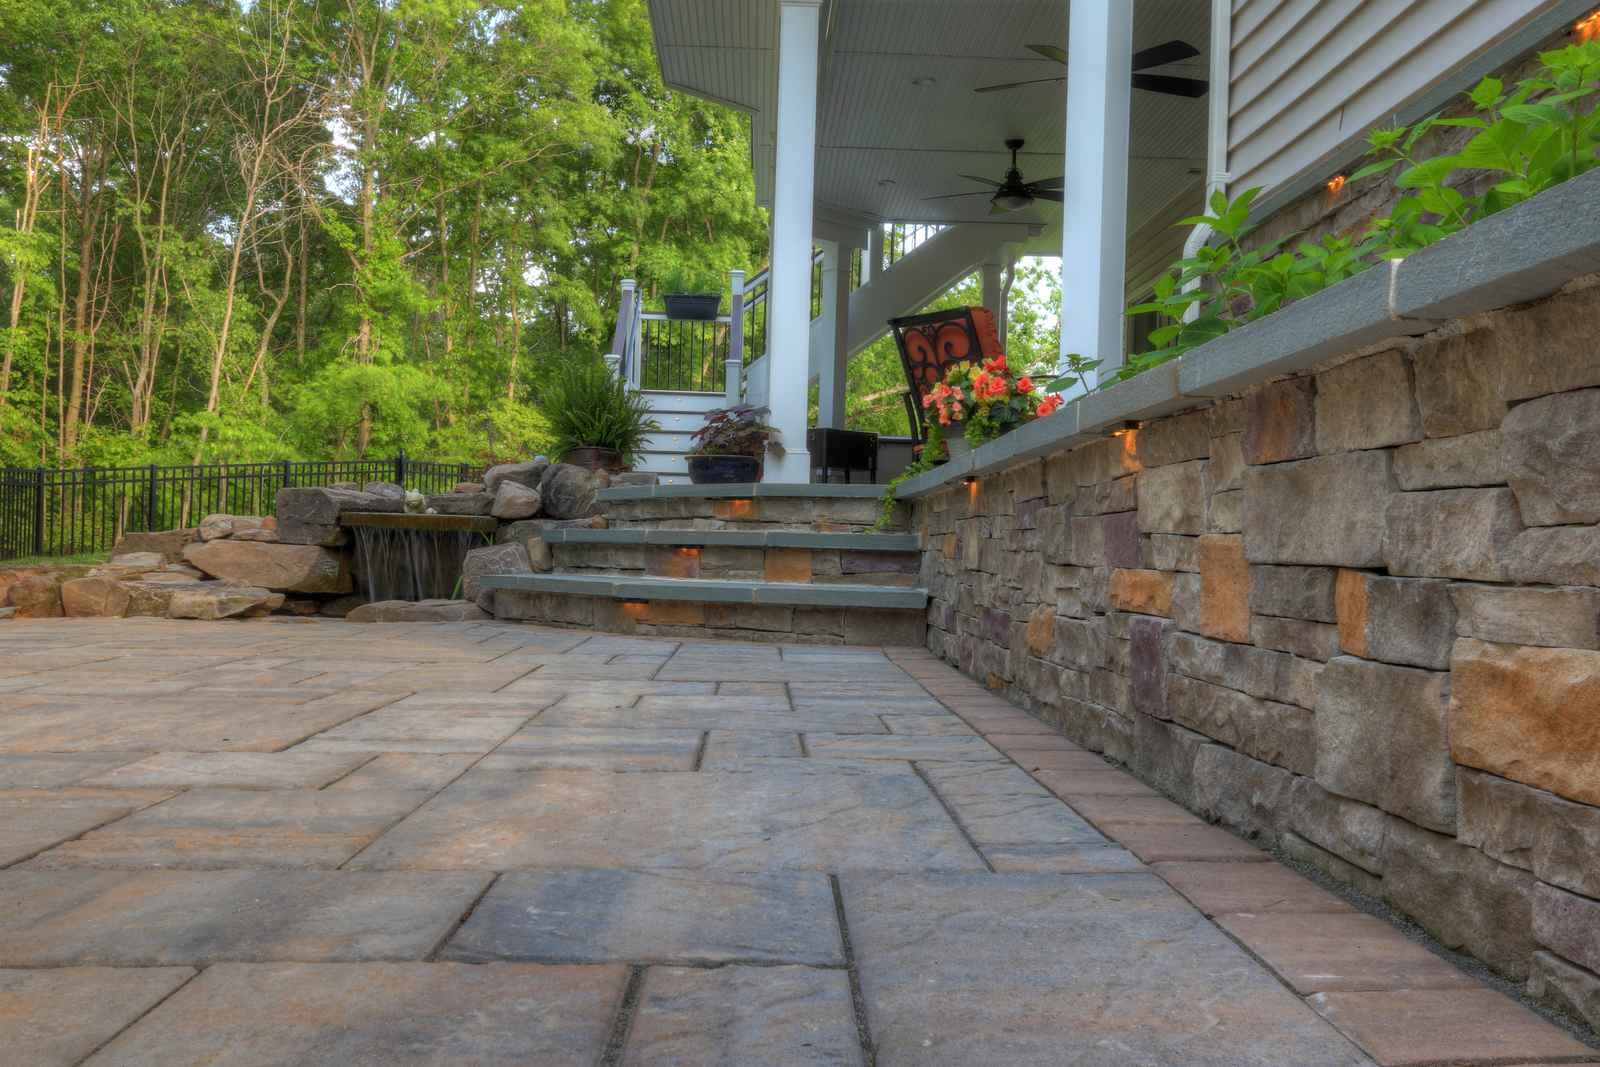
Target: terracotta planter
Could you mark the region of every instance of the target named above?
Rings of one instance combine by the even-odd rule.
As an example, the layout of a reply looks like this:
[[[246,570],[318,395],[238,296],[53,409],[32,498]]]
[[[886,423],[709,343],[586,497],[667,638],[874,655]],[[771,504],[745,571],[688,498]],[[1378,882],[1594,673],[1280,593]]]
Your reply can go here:
[[[586,446],[573,449],[567,453],[564,462],[590,470],[614,472],[625,469],[622,463],[621,455],[616,450]]]
[[[712,484],[735,484],[754,483],[760,481],[762,470],[761,460],[757,457],[732,455],[692,455],[687,458],[688,471],[692,483],[697,485]]]

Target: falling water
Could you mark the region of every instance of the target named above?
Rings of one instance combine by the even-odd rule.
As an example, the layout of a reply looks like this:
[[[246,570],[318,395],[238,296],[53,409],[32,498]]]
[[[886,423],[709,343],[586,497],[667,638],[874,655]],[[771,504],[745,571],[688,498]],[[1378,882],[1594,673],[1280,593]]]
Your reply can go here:
[[[363,581],[369,601],[443,599],[459,598],[464,558],[470,549],[489,543],[484,534],[470,530],[428,530],[412,528],[358,525],[353,527],[358,577]]]

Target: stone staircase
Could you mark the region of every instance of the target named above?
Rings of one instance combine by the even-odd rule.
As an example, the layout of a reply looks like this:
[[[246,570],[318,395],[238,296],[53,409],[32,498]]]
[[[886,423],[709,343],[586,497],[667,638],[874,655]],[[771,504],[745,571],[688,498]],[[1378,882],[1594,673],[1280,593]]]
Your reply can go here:
[[[628,486],[602,490],[598,497],[607,522],[606,529],[549,529],[529,549],[541,573],[483,577],[481,587],[494,590],[495,617],[590,628],[616,633],[684,637],[722,637],[747,641],[922,646],[925,636],[927,593],[920,579],[921,552],[918,537],[900,530],[872,531],[880,511],[881,487],[861,485],[757,485],[721,486]]]

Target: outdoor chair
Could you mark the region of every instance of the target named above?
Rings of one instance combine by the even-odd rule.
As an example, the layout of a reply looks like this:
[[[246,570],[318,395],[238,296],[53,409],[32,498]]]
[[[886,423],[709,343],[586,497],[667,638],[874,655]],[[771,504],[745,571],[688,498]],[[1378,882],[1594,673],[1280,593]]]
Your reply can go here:
[[[927,422],[923,400],[954,365],[981,359],[991,359],[1004,354],[1004,348],[997,334],[994,314],[984,307],[962,307],[954,309],[892,319],[889,324],[897,342],[909,389],[908,406],[912,432],[919,441],[927,441]]]

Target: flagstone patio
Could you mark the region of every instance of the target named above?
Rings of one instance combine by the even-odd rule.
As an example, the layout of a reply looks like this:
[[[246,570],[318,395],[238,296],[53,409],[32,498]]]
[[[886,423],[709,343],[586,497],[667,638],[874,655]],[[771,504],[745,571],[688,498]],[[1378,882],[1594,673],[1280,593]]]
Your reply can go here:
[[[920,650],[779,647],[624,638],[502,624],[370,625],[298,620],[214,624],[132,620],[10,622],[0,630],[0,1046],[13,1064],[247,1067],[271,1064],[1073,1064],[1082,1067],[1300,1067],[1600,1063],[1595,1050],[1233,835],[1209,825]]]

